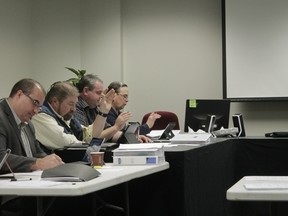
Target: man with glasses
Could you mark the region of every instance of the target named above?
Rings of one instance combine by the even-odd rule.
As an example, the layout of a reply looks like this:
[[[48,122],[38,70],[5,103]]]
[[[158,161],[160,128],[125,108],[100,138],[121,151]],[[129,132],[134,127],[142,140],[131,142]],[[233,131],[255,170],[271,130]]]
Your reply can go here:
[[[126,112],[121,111],[124,109],[128,102],[128,97],[129,93],[127,84],[124,84],[120,82],[114,81],[108,86],[108,90],[114,89],[116,94],[115,95],[112,103],[112,107],[109,112],[108,114],[107,121],[110,125],[114,125],[118,116],[120,116],[124,113]],[[139,130],[139,134],[141,135],[145,135],[149,133],[155,122],[155,121],[161,117],[162,116],[156,113],[151,113],[146,123],[142,125],[140,125]]]
[[[19,172],[30,172],[36,170],[42,170],[55,167],[63,163],[60,157],[54,154],[48,155],[42,150],[37,140],[36,140],[34,127],[31,122],[31,118],[39,112],[45,97],[46,92],[39,82],[32,79],[22,79],[13,86],[8,98],[4,98],[0,100],[0,159],[4,156],[6,149],[11,149],[11,153],[8,158],[7,161],[8,166],[4,164],[0,171],[0,173]],[[32,215],[32,210],[31,205],[36,205],[36,200],[28,197],[22,198],[12,196],[8,196],[0,198],[1,208],[1,215]]]
[[[83,76],[81,80],[78,82],[77,87],[80,93],[78,98],[78,102],[76,107],[75,118],[83,125],[87,125],[91,124],[97,116],[102,115],[100,116],[109,117],[108,111],[104,113],[99,110],[99,103],[100,95],[104,93],[104,88],[103,81],[97,76],[93,74],[88,74]],[[101,132],[100,138],[105,138],[107,141],[118,142],[122,135],[122,130],[125,126],[127,121],[131,118],[131,112],[121,112],[114,120],[113,124],[109,124],[109,122],[105,125],[105,129]],[[147,137],[141,136],[139,142],[148,142],[150,141]],[[115,92],[114,88],[107,89],[109,93],[112,89],[114,93]],[[115,98],[116,94],[113,94],[113,101]],[[112,106],[112,99],[111,104]]]
[[[36,81],[32,79],[22,79],[15,84],[12,89],[8,98],[1,99],[0,104],[0,158],[2,158],[7,148],[11,149],[11,154],[8,159],[8,162],[13,172],[28,172],[40,169],[44,169],[51,168],[63,163],[60,157],[54,154],[48,156],[44,153],[35,137],[35,130],[30,120],[34,115],[38,114],[44,100],[46,92],[42,86]],[[3,166],[0,172],[2,173],[9,172],[8,166]]]

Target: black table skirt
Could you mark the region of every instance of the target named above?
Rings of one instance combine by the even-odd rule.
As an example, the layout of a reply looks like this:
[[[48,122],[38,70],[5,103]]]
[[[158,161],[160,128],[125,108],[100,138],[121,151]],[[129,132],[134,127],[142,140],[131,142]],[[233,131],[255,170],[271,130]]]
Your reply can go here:
[[[242,177],[248,175],[288,175],[288,139],[282,139],[260,138],[258,139],[239,138],[231,139],[216,140],[211,144],[204,145],[200,147],[185,147],[170,148],[165,151],[166,160],[170,163],[170,169],[147,177],[134,180],[130,182],[130,199],[131,215],[136,216],[149,215],[182,216],[242,216],[253,215],[258,216],[268,215],[269,210],[269,206],[267,202],[242,202],[228,201],[226,198],[226,191]],[[286,208],[288,203],[275,202],[275,212],[279,215],[288,215]]]

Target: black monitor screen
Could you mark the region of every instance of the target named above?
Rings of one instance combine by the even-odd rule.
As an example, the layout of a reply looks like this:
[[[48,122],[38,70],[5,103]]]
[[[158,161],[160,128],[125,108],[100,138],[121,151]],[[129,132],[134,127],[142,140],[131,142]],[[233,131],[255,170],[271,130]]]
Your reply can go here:
[[[207,124],[207,120],[210,115],[214,115],[216,116],[216,120],[214,126],[213,125],[213,130],[219,130],[221,127],[228,128],[229,124],[230,101],[230,100],[216,100],[194,99],[187,99],[186,102],[186,107],[185,120],[184,131],[188,133],[188,127],[189,127],[195,131],[199,130],[200,129],[205,131],[205,128]]]

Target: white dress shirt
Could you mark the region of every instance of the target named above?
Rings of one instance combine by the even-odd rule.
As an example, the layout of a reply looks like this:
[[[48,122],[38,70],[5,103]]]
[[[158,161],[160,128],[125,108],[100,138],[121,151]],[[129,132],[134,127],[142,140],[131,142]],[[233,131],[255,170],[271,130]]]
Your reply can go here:
[[[45,113],[38,113],[37,115],[33,116],[32,121],[33,124],[35,128],[36,136],[36,137],[38,141],[49,149],[55,149],[62,148],[65,146],[72,145],[72,144],[85,142],[89,143],[92,139],[92,131],[93,125],[91,125],[87,127],[82,126],[83,132],[83,140],[79,140],[72,134],[68,134],[64,132],[64,128],[62,126],[58,125],[57,121],[51,116]],[[66,121],[66,122],[69,127],[69,121]]]

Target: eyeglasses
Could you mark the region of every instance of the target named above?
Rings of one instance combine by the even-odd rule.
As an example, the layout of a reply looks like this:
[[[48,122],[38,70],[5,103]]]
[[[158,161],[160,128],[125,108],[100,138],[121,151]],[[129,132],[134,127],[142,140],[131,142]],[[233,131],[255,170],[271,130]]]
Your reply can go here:
[[[127,100],[128,99],[128,95],[126,94],[122,94],[118,93],[118,95],[122,96],[123,98]]]
[[[28,94],[23,94],[26,96],[30,99],[33,105],[39,109],[41,109],[42,105],[41,107],[39,100],[31,98]]]

